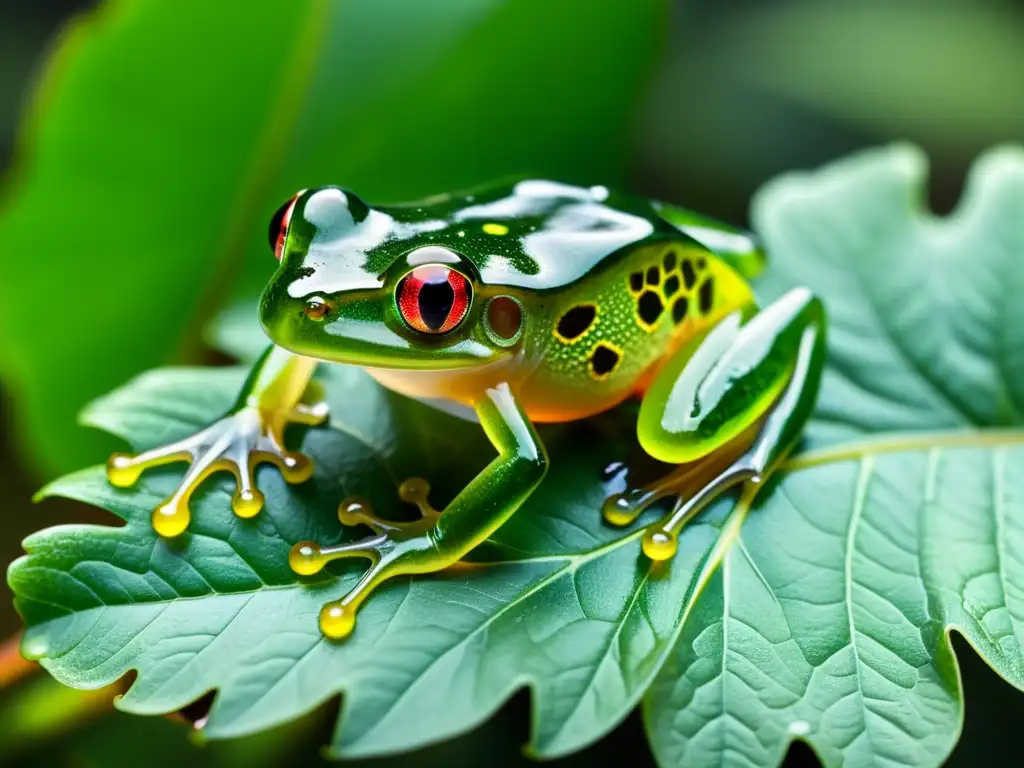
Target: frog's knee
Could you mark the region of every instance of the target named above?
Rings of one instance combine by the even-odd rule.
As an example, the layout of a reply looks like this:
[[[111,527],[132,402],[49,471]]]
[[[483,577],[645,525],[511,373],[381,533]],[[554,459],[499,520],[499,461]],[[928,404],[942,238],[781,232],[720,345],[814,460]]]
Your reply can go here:
[[[657,459],[670,463],[689,463],[740,439],[766,416],[786,388],[800,355],[803,332],[808,326],[821,325],[823,316],[820,302],[808,289],[793,289],[743,324],[739,311],[726,317],[683,357],[672,360],[659,375],[642,403],[638,424],[638,438],[643,449]]]

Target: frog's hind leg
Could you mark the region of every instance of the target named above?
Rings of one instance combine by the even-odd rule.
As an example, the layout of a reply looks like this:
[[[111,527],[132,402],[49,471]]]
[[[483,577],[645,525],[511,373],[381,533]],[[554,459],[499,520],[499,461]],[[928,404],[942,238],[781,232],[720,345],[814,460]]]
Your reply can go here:
[[[606,499],[602,508],[602,515],[609,524],[621,527],[631,525],[643,512],[656,503],[668,497],[682,497],[691,495],[709,482],[723,469],[729,466],[743,454],[756,437],[759,425],[754,427],[722,448],[702,458],[676,467],[670,472],[649,483],[614,494]]]
[[[825,356],[823,311],[820,302],[806,289],[794,289],[742,325],[738,311],[684,349],[657,376],[641,407],[637,433],[644,449],[658,460],[689,464],[650,489],[609,502],[624,520],[632,512],[631,503],[644,507],[653,499],[685,489],[671,513],[648,528],[643,541],[645,553],[654,560],[668,559],[675,553],[677,535],[686,522],[735,483],[763,481],[794,445],[814,405]]]
[[[451,566],[487,538],[516,511],[542,480],[547,468],[546,453],[529,419],[506,383],[487,390],[474,406],[478,417],[498,456],[439,513],[427,501],[429,486],[421,479],[406,480],[398,490],[403,500],[420,507],[421,519],[400,524],[377,517],[368,506],[343,503],[338,515],[344,523],[366,524],[374,530],[374,535],[358,541],[334,546],[322,546],[310,541],[298,542],[292,549],[289,560],[292,570],[303,577],[318,574],[331,560],[363,558],[371,561],[370,567],[342,599],[324,605],[320,615],[320,629],[328,638],[341,639],[353,631],[357,612],[366,599],[386,580],[395,576],[432,573]]]

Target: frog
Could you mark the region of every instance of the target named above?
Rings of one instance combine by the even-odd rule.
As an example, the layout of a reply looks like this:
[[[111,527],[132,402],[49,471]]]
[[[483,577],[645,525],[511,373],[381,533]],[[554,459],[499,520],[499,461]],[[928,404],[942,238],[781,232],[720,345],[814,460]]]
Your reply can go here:
[[[545,477],[550,462],[536,425],[583,420],[637,399],[636,436],[641,451],[666,468],[656,481],[611,495],[599,511],[610,525],[630,526],[658,500],[664,513],[642,535],[642,553],[653,562],[671,560],[684,525],[733,486],[762,486],[798,442],[816,400],[825,358],[826,317],[822,303],[807,287],[794,287],[766,304],[757,299],[752,285],[767,260],[753,235],[695,211],[611,188],[526,178],[396,205],[372,205],[342,186],[304,188],[282,204],[270,221],[267,240],[278,264],[259,301],[259,320],[271,343],[253,366],[231,409],[191,437],[136,454],[116,453],[107,462],[107,477],[114,486],[129,487],[150,467],[183,460],[189,464],[176,490],[153,510],[152,527],[170,540],[188,531],[190,496],[211,473],[234,473],[233,514],[252,519],[267,502],[254,481],[254,468],[261,463],[276,465],[288,483],[304,483],[315,472],[312,459],[285,446],[288,425],[320,426],[329,416],[325,402],[308,396],[317,364],[340,363],[361,367],[381,385],[401,395],[473,413],[497,454],[442,510],[431,506],[427,480],[408,477],[397,488],[399,499],[419,508],[417,519],[400,522],[377,514],[366,500],[343,499],[337,512],[341,525],[369,527],[370,535],[337,546],[298,541],[289,552],[289,566],[300,577],[311,577],[339,558],[365,558],[370,565],[347,594],[322,606],[318,627],[325,637],[339,641],[354,632],[359,607],[388,579],[436,572],[454,565],[494,534],[528,499]]]

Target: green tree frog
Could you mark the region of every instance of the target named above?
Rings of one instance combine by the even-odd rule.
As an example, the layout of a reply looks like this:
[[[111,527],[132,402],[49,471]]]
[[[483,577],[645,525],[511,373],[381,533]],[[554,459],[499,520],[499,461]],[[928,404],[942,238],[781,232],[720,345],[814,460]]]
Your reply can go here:
[[[297,574],[312,575],[336,558],[367,557],[372,563],[356,586],[341,599],[323,606],[319,624],[326,637],[343,638],[353,630],[358,607],[389,576],[435,572],[455,563],[505,522],[543,480],[549,461],[533,424],[584,419],[639,394],[638,439],[644,452],[676,468],[656,483],[607,499],[602,513],[611,524],[628,525],[654,500],[674,497],[670,513],[645,531],[642,550],[655,561],[672,557],[682,525],[727,488],[740,482],[762,482],[797,440],[816,397],[824,356],[823,306],[807,289],[796,288],[760,309],[748,282],[764,261],[750,236],[687,210],[596,186],[587,188],[540,180],[523,180],[405,205],[371,207],[353,193],[333,186],[300,191],[277,212],[270,225],[270,245],[280,265],[261,297],[260,320],[272,344],[255,365],[231,411],[192,438],[132,456],[118,453],[108,461],[108,478],[115,486],[129,487],[146,468],[182,459],[191,462],[177,491],[153,511],[153,527],[164,538],[183,534],[189,523],[189,496],[206,477],[218,470],[232,471],[238,484],[231,506],[241,518],[257,515],[265,500],[254,486],[253,469],[258,462],[276,463],[288,482],[303,482],[314,472],[309,458],[285,449],[283,434],[288,423],[318,424],[328,416],[324,405],[303,405],[303,395],[318,360],[361,365],[385,387],[413,397],[454,402],[473,409],[498,455],[442,512],[430,507],[426,482],[413,478],[401,483],[399,496],[421,508],[420,520],[400,523],[377,517],[365,503],[344,501],[338,513],[343,524],[367,524],[375,535],[339,547],[299,541],[291,551],[290,565]]]

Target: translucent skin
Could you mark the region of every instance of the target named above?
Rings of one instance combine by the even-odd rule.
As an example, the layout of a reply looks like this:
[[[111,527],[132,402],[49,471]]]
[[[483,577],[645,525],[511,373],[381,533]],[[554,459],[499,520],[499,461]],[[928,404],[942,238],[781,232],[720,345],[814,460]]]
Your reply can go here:
[[[544,181],[521,181],[402,206],[373,208],[337,186],[306,190],[289,201],[272,223],[271,243],[281,263],[261,298],[260,321],[275,346],[257,363],[232,412],[191,440],[135,456],[113,456],[108,468],[112,483],[127,486],[148,466],[184,458],[193,462],[178,492],[153,514],[161,535],[179,535],[188,524],[187,497],[215,469],[228,468],[239,478],[237,515],[256,515],[264,501],[250,481],[254,461],[276,462],[297,483],[310,466],[284,449],[282,432],[289,420],[309,423],[327,416],[324,408],[299,404],[315,359],[362,365],[383,385],[409,396],[453,401],[473,409],[499,456],[441,512],[430,507],[426,482],[408,479],[399,490],[401,498],[420,507],[422,520],[401,525],[378,517],[363,500],[344,500],[338,514],[341,523],[368,525],[376,535],[334,548],[301,541],[291,550],[290,565],[300,576],[314,575],[334,558],[363,557],[372,563],[364,578],[343,598],[324,607],[320,624],[325,635],[338,639],[353,631],[359,605],[391,575],[433,572],[456,562],[509,518],[545,476],[547,457],[532,423],[580,419],[610,408],[635,393],[643,396],[637,430],[642,447],[655,458],[681,467],[659,482],[607,500],[603,512],[611,524],[628,525],[656,498],[678,496],[673,512],[646,532],[643,549],[653,560],[671,558],[682,525],[735,482],[760,482],[794,443],[814,402],[824,355],[824,312],[811,293],[797,288],[760,311],[747,281],[764,262],[749,236],[689,211],[595,187],[583,188]],[[167,523],[166,507],[178,510]]]

